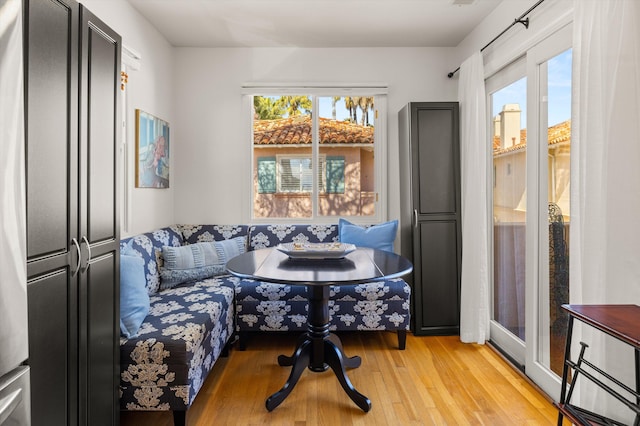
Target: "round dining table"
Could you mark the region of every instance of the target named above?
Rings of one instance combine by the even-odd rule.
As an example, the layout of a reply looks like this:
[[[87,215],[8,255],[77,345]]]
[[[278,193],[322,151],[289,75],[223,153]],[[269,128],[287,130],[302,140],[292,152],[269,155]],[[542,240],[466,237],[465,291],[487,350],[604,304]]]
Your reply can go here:
[[[355,284],[401,277],[411,272],[413,267],[409,260],[395,253],[371,248],[359,247],[339,258],[318,258],[292,257],[277,248],[267,248],[247,252],[233,258],[227,264],[227,271],[238,277],[288,285],[299,285],[307,287],[308,307],[307,331],[301,335],[292,356],[280,355],[277,362],[281,366],[291,366],[291,372],[284,386],[266,400],[266,409],[271,411],[281,404],[292,391],[305,368],[313,372],[323,372],[331,368],[346,393],[357,406],[367,413],[371,408],[371,400],[356,390],[346,374],[346,368],[358,368],[361,364],[361,358],[357,356],[347,357],[338,336],[330,332],[329,295],[331,285]]]

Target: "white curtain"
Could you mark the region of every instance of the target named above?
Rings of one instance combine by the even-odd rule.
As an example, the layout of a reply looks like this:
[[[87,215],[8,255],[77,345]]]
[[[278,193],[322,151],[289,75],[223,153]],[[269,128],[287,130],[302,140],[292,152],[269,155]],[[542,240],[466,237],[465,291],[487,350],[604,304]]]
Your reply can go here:
[[[479,51],[462,63],[459,76],[459,89],[461,145],[462,242],[461,301],[460,336],[461,341],[467,343],[484,343],[489,337],[489,304],[488,251],[487,196],[487,152],[488,148],[486,128],[486,105],[483,58]]]
[[[572,142],[572,176],[574,180],[572,188],[570,299],[573,304],[640,304],[640,25],[640,2],[636,0],[574,0],[574,84]],[[617,343],[588,327],[580,327],[582,340],[588,343],[587,357],[634,388],[633,352],[629,346]],[[580,403],[587,409],[591,408],[630,424],[633,418],[631,411],[584,380],[580,385]]]

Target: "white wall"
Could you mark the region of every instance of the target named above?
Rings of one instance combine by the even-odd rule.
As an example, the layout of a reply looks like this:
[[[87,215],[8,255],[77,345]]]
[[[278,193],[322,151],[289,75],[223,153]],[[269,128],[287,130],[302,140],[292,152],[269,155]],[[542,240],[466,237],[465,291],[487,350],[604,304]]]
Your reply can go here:
[[[120,221],[128,220],[128,228],[122,232],[122,237],[152,230],[164,226],[175,223],[174,212],[174,195],[176,191],[173,182],[176,172],[172,157],[171,172],[171,189],[134,189],[135,171],[135,109],[141,109],[168,122],[171,126],[170,143],[171,156],[175,154],[174,135],[179,125],[174,116],[174,80],[173,59],[174,49],[154,27],[124,0],[82,0],[81,2],[93,13],[122,36],[123,45],[139,53],[141,57],[140,69],[136,71],[128,69],[128,83],[126,87],[127,108],[122,112],[127,125],[125,147],[128,155],[126,166],[129,183],[124,195],[130,204],[130,211],[127,217],[123,217]]]
[[[175,183],[176,221],[182,223],[247,223],[250,219],[251,206],[248,182],[251,176],[249,128],[243,115],[241,89],[243,83],[384,83],[388,84],[388,171],[389,219],[399,218],[399,187],[397,111],[409,101],[455,101],[457,97],[457,82],[446,78],[447,70],[455,61],[450,48],[371,48],[365,49],[343,48],[306,48],[177,48],[175,54],[175,71],[174,80],[176,121],[181,124],[173,137],[175,173],[172,178]]]
[[[488,77],[520,56],[530,47],[540,41],[551,33],[550,28],[558,29],[572,20],[573,0],[547,0],[534,9],[528,16],[530,20],[528,30],[523,24],[517,24],[513,26],[483,52],[486,76]],[[539,0],[505,0],[457,46],[455,53],[458,63],[461,63],[474,52],[482,48],[534,5]]]

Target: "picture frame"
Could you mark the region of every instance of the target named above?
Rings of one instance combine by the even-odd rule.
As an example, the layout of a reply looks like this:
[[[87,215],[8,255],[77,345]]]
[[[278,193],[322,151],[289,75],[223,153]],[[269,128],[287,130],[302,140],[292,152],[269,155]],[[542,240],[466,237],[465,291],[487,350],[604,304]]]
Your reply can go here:
[[[169,188],[170,184],[170,128],[169,123],[161,119],[139,109],[136,109],[135,144],[136,150],[135,154],[136,164],[135,183],[137,188]]]

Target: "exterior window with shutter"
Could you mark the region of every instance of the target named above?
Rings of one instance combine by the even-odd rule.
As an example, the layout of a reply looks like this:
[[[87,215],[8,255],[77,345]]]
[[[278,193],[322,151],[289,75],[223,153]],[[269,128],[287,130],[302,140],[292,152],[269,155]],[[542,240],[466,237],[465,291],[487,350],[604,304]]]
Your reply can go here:
[[[276,156],[277,167],[276,171],[277,193],[311,193],[313,186],[313,171],[311,158],[308,156]],[[324,191],[325,183],[324,175],[325,167],[325,156],[320,156],[318,173],[319,179],[318,181],[320,193]]]

